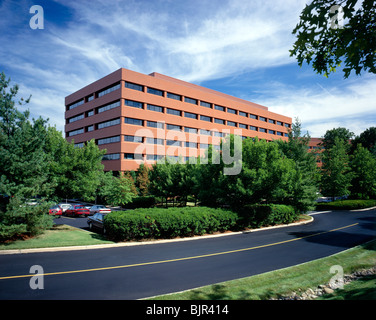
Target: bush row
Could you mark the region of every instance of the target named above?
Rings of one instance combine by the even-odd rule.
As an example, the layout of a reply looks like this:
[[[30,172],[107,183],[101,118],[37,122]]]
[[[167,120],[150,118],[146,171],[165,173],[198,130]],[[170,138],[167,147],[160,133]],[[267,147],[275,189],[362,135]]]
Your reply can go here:
[[[292,207],[281,205],[256,205],[254,206],[245,206],[241,211],[235,212],[229,210],[204,207],[160,208],[138,209],[127,211],[113,212],[107,215],[104,222],[108,237],[113,240],[118,241],[153,238],[167,238],[182,237],[212,233],[217,231],[238,230],[248,227],[257,227],[282,223],[288,223],[294,221],[297,215]]]
[[[270,205],[262,204],[257,204],[255,205],[247,205],[242,208],[237,210],[239,216],[238,225],[242,228],[256,228],[273,225],[290,223],[296,221],[299,214],[292,206],[285,205],[269,204]]]
[[[335,201],[326,203],[318,203],[316,206],[316,210],[351,210],[362,209],[376,206],[376,200],[339,200]]]

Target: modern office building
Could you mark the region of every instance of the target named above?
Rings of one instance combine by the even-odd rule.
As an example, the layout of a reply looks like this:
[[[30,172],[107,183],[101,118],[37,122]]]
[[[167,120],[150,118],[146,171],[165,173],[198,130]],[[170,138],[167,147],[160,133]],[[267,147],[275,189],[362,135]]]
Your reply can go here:
[[[220,140],[230,133],[246,137],[257,137],[270,141],[274,139],[287,139],[287,134],[292,122],[292,118],[271,112],[266,107],[206,88],[157,73],[147,75],[122,68],[65,97],[66,110],[65,115],[66,122],[65,131],[67,141],[73,140],[78,147],[93,138],[100,148],[105,148],[107,152],[103,159],[105,170],[119,171],[136,170],[141,162],[152,164],[165,155],[185,160],[189,157],[203,156],[210,143],[217,149],[220,147]]]

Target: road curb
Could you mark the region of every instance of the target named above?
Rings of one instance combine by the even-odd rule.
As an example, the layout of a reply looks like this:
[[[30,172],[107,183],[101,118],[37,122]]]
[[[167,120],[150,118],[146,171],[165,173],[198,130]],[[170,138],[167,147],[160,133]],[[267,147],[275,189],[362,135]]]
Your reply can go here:
[[[69,251],[88,250],[101,249],[123,247],[146,245],[179,242],[196,240],[216,238],[221,237],[235,235],[244,234],[288,227],[295,226],[304,225],[313,222],[314,218],[310,215],[310,220],[268,227],[247,230],[243,231],[223,233],[220,234],[201,236],[188,237],[176,239],[167,239],[146,241],[130,242],[108,244],[77,246],[54,247],[46,248],[18,249],[8,250],[0,250],[0,255],[22,254],[29,253],[37,253],[58,252]]]

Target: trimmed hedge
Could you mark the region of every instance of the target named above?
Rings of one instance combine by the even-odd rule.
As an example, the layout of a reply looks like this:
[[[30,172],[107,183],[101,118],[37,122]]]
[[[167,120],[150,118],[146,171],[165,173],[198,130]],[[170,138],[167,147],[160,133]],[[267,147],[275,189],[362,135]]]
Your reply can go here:
[[[335,201],[326,203],[318,203],[316,206],[316,210],[351,210],[362,209],[376,206],[376,200],[339,200]]]
[[[238,219],[238,215],[232,211],[205,207],[184,207],[180,208],[158,208],[146,209],[142,208],[128,211],[113,212],[106,215],[104,223],[108,237],[116,241],[151,238],[169,238],[190,236],[229,230],[233,228],[236,224]]]
[[[273,225],[280,224],[285,224],[293,222],[297,220],[299,213],[291,206],[286,205],[270,204],[258,204],[254,205],[247,205],[237,211],[239,215],[239,226],[245,228],[256,228]]]
[[[135,240],[139,239],[184,237],[220,231],[221,232],[229,230],[241,230],[247,228],[254,228],[271,225],[290,223],[296,220],[298,216],[293,207],[284,205],[247,205],[235,212],[229,210],[204,207],[194,207],[152,208],[148,209],[142,208],[126,211],[115,211],[106,215],[104,223],[108,237],[113,240],[118,241]]]

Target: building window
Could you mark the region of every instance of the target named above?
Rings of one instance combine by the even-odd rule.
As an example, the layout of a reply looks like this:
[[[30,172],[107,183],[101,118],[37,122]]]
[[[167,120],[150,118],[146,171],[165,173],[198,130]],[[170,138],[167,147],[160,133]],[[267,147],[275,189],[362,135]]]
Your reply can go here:
[[[82,128],[68,132],[68,135],[69,137],[84,133],[84,128]]]
[[[290,128],[291,128],[291,125],[287,123],[285,123],[285,127]]]
[[[157,161],[163,158],[165,156],[161,155],[146,155],[146,160],[149,161]]]
[[[200,120],[204,121],[211,122],[211,117],[206,116],[202,115],[200,115]]]
[[[132,90],[142,91],[144,90],[144,86],[128,82],[125,82],[125,88],[134,89]]]
[[[166,140],[166,145],[168,146],[172,146],[181,147],[181,142],[176,140]]]
[[[103,155],[102,161],[103,159],[103,161],[108,160],[120,160],[120,154],[118,153],[114,154],[107,154]]]
[[[163,145],[164,145],[164,141],[163,139],[153,138],[148,138],[150,137],[146,138],[146,143],[150,144]]]
[[[124,101],[125,105],[126,106],[142,109],[143,109],[143,103],[135,101],[125,99]]]
[[[167,114],[175,115],[180,116],[181,116],[181,111],[173,109],[167,108]]]
[[[266,129],[262,128],[259,128],[259,132],[267,133],[265,132],[267,132]]]
[[[68,110],[71,110],[83,104],[84,104],[84,99],[82,99],[78,101],[69,106],[68,105]]]
[[[100,145],[113,143],[120,142],[120,136],[115,136],[113,137],[106,138],[100,139],[98,139],[97,144]]]
[[[185,102],[197,105],[197,100],[195,99],[190,98],[186,97],[184,97],[184,102]]]
[[[279,136],[282,136],[282,132],[277,132],[278,137]]]
[[[257,131],[257,127],[253,126],[249,126],[249,130]]]
[[[179,95],[167,92],[167,98],[173,99],[176,100],[181,101],[181,95]]]
[[[142,126],[143,124],[143,120],[131,118],[125,117],[124,119],[124,123],[126,124],[135,125]]]
[[[163,112],[164,108],[162,107],[148,104],[147,106],[147,110],[158,112],[164,113]]]
[[[148,93],[160,96],[163,96],[163,91],[157,89],[151,88],[148,87],[147,90]]]
[[[259,120],[262,121],[267,122],[267,119],[265,117],[261,117],[260,115]]]
[[[197,120],[198,116],[197,114],[192,113],[188,112],[184,112],[184,116],[188,118],[195,119]]]
[[[223,124],[224,125],[225,124],[225,120],[215,118],[214,121],[215,123],[219,124]]]
[[[182,127],[177,125],[167,124],[167,130],[182,131]]]
[[[147,121],[147,125],[148,127],[157,128],[164,129],[164,123],[160,122],[151,121]]]
[[[245,112],[239,111],[239,115],[245,117],[247,117],[247,113]]]
[[[270,122],[268,123],[275,124],[276,123],[275,120],[271,119],[267,120]]]
[[[94,99],[94,95],[93,94],[89,96],[88,95],[87,100],[88,102],[92,101]]]
[[[283,123],[281,121],[277,121],[277,125],[283,126]]]
[[[115,101],[117,102],[111,103],[109,104],[98,108],[97,111],[97,113],[100,113],[117,107],[120,107],[120,101]]]
[[[125,135],[124,137],[124,141],[127,142],[143,143],[143,137],[139,136],[137,136]]]
[[[236,114],[236,110],[235,109],[227,108],[227,112],[231,114]]]
[[[275,132],[274,130],[268,130],[269,135],[270,134],[273,134],[274,136]]]
[[[73,117],[68,120],[68,123],[70,123],[80,120],[84,118],[84,114],[80,114],[80,115]]]
[[[209,148],[209,144],[201,143],[200,144],[200,149],[208,149]]]
[[[101,123],[98,124],[98,129],[100,129],[116,125],[120,124],[120,118],[116,119],[108,121]]]
[[[248,126],[245,124],[243,124],[239,123],[239,128],[246,129],[248,129]]]
[[[216,131],[214,131],[214,136],[217,137],[222,137],[220,138],[224,137],[224,133]]]
[[[87,127],[86,130],[88,132],[94,131],[94,125],[91,125]]]
[[[257,115],[249,114],[249,116],[252,120],[253,119],[257,120],[258,118],[258,116]]]
[[[98,97],[101,97],[114,91],[120,89],[120,83],[116,84],[104,90],[99,91],[98,93]]]
[[[216,104],[214,108],[217,110],[221,111],[225,111],[225,107],[217,105]]]
[[[203,101],[200,101],[200,105],[207,108],[211,108],[211,104]]]
[[[82,143],[78,143],[74,144],[75,149],[76,148],[80,148],[84,147],[84,142],[80,142]]]
[[[211,131],[210,130],[200,129],[200,134],[204,135],[211,136]]]
[[[143,158],[142,154],[126,153],[124,155],[124,159],[127,160],[143,160]]]
[[[86,116],[89,117],[94,115],[94,110],[89,110],[91,111],[88,111]]]
[[[236,123],[231,121],[227,121],[227,125],[230,126],[236,127]]]
[[[194,142],[190,142],[186,141],[185,143],[185,147],[193,148],[197,148],[197,143]]]
[[[192,133],[196,134],[198,133],[198,129],[195,128],[185,127],[184,131],[188,133]]]

